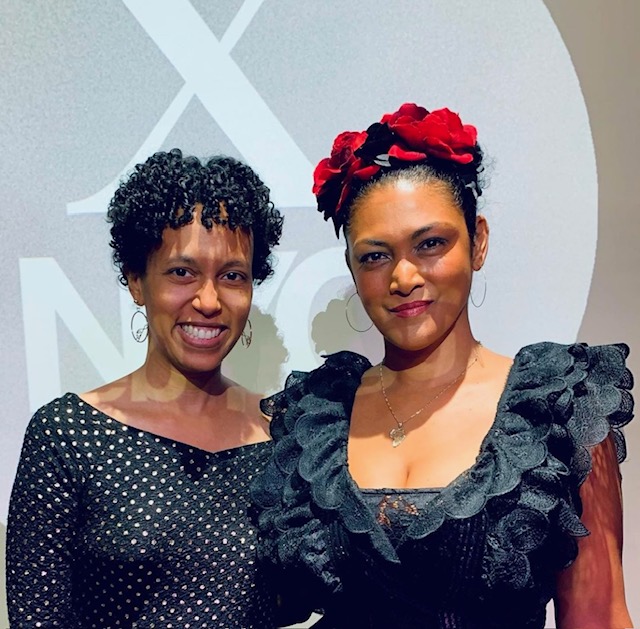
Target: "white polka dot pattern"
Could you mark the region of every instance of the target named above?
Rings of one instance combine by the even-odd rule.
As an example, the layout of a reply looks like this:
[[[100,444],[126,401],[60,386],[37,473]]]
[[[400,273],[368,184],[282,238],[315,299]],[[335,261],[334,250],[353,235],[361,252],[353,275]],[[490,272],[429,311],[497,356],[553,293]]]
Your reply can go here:
[[[7,590],[11,627],[60,627],[65,629],[162,627],[181,629],[207,627],[242,628],[273,627],[273,602],[255,564],[256,534],[247,514],[251,479],[263,469],[272,449],[269,442],[212,453],[126,426],[84,403],[76,394],[67,394],[38,410],[29,424],[12,493],[7,538]]]

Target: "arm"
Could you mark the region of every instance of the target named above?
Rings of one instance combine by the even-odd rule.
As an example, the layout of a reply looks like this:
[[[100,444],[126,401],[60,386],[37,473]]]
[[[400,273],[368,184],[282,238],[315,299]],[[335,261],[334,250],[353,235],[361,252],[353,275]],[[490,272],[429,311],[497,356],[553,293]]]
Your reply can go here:
[[[59,424],[41,411],[32,419],[26,434],[10,501],[6,551],[7,599],[11,627],[31,627],[76,629],[80,627],[73,608],[71,578],[73,559],[73,546],[76,524],[78,483],[75,462],[70,452],[63,452],[57,443],[65,438],[58,433]]]
[[[579,539],[579,550],[577,560],[558,576],[555,603],[557,627],[561,629],[625,629],[633,626],[627,608],[625,600],[622,565],[622,500],[619,468],[617,463],[615,446],[611,436],[592,450],[592,470],[579,491],[583,504],[583,514],[581,519],[590,532],[589,536]]]

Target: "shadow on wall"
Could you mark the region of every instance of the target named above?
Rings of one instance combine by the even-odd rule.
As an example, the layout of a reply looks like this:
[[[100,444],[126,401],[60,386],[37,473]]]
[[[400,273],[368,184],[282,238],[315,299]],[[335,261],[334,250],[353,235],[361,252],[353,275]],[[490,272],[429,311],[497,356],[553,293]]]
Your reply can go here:
[[[254,305],[251,309],[249,319],[251,321],[252,339],[248,348],[239,341],[224,362],[223,371],[226,376],[253,391],[266,394],[276,391],[281,388],[281,368],[288,358],[288,354],[272,316],[261,311]],[[245,332],[250,328],[246,325]]]
[[[267,395],[281,389],[286,375],[282,368],[290,357],[272,315],[262,312],[255,304],[251,309],[249,318],[251,322],[252,340],[250,347],[245,347],[240,341],[225,360],[223,370],[226,376],[253,391]],[[324,356],[345,350],[356,352],[364,355],[375,364],[381,359],[383,349],[380,335],[372,325],[357,296],[349,299],[354,290],[347,295],[331,299],[323,310],[314,317],[311,328],[311,335],[316,353],[320,356]],[[287,372],[299,367],[293,364],[287,366]],[[347,304],[349,314],[347,319]]]
[[[356,352],[365,356],[374,363],[380,361],[382,354],[382,348],[381,337],[366,314],[357,295],[353,296],[355,288],[349,294],[329,301],[324,311],[317,314],[312,323],[311,335],[315,345],[315,350],[320,356],[327,355],[346,350]]]

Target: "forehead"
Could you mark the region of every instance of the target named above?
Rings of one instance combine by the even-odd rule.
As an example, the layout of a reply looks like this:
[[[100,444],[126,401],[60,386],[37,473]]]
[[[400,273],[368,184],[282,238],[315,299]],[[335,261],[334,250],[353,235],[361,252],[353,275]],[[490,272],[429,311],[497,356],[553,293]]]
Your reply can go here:
[[[251,260],[253,252],[253,240],[251,234],[240,228],[233,230],[226,226],[215,224],[208,230],[201,222],[199,214],[195,214],[193,219],[190,223],[176,229],[167,226],[163,232],[161,245],[155,253],[156,258],[181,256],[195,258],[215,259],[223,261],[227,258]]]
[[[446,184],[438,181],[430,182],[417,182],[402,179],[383,183],[370,189],[353,207],[348,234],[351,240],[367,237],[372,232],[378,234],[411,231],[432,223],[447,223],[465,228],[464,216]]]

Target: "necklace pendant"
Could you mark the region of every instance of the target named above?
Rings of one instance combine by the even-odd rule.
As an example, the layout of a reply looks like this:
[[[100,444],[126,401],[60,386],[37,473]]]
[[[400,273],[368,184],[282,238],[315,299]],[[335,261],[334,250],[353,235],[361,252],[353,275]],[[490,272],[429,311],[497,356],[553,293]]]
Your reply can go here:
[[[402,425],[400,425],[393,429],[388,433],[392,441],[392,447],[397,447],[406,439],[406,434]]]

